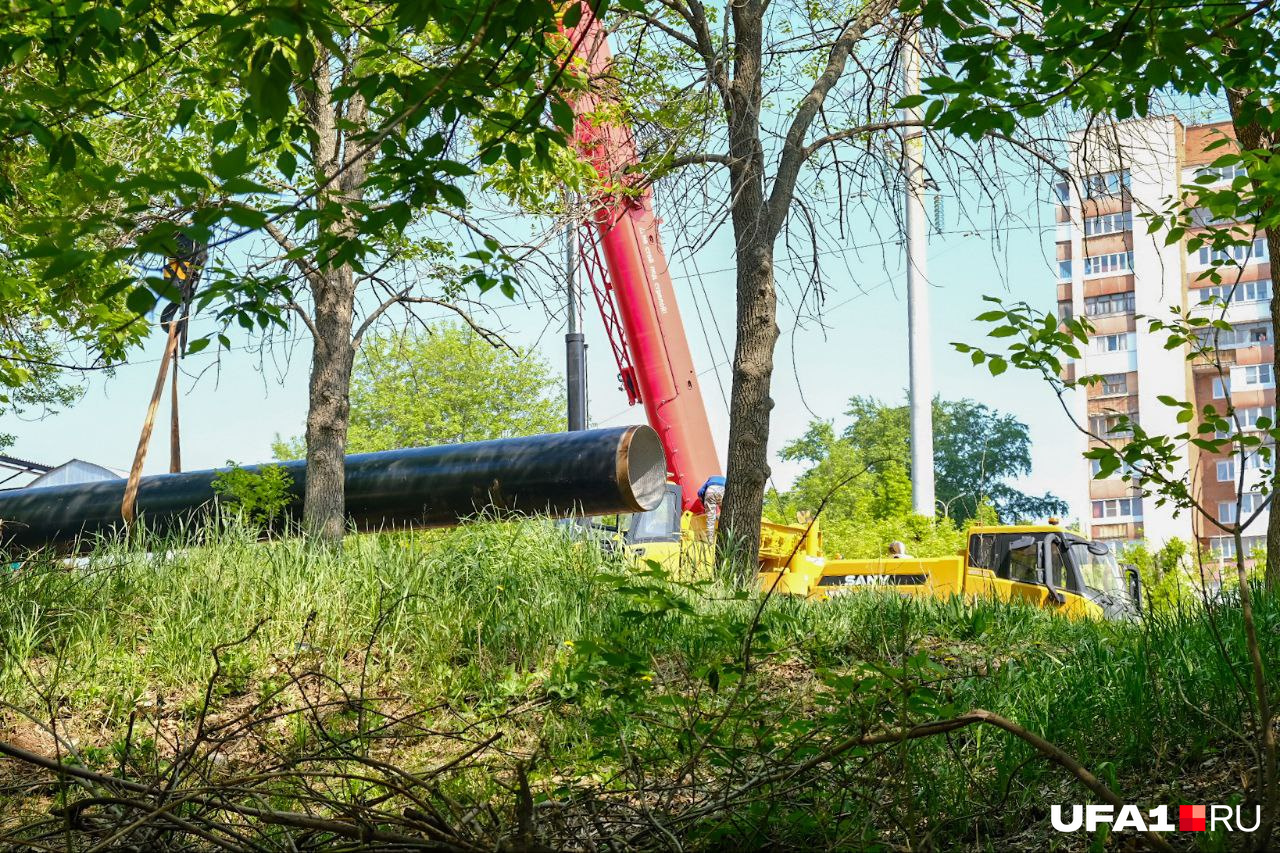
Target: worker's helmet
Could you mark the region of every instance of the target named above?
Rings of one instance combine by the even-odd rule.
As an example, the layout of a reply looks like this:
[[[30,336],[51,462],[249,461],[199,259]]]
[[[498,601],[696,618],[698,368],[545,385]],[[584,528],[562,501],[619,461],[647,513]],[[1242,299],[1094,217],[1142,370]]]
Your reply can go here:
[[[902,541],[894,540],[889,547],[889,551],[891,555],[902,555],[906,553],[905,545]]]

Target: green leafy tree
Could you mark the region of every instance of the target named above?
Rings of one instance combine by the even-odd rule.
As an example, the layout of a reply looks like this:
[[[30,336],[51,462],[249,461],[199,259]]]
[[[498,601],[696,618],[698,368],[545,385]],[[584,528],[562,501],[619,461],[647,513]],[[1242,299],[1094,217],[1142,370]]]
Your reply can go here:
[[[107,4],[64,6],[39,0],[14,11],[0,45],[0,136],[46,156],[45,168],[66,176],[69,189],[15,222],[0,244],[17,245],[47,283],[39,293],[44,311],[61,319],[84,313],[85,338],[99,332],[108,339],[100,350],[113,360],[144,335],[145,318],[160,301],[179,297],[173,285],[146,273],[147,257],[173,253],[179,231],[217,248],[236,243],[207,267],[196,305],[220,324],[217,341],[229,347],[228,329],[267,330],[298,320],[312,336],[305,529],[322,542],[341,537],[348,384],[354,352],[371,323],[392,308],[428,302],[450,306],[464,287],[516,289],[501,246],[487,237],[463,260],[424,230],[435,212],[464,220],[477,166],[505,159],[511,164],[547,162],[573,121],[559,94],[560,58],[545,34],[556,29],[560,8],[549,0],[479,1],[442,5],[402,1],[376,6],[340,0],[252,4],[229,9],[202,2],[138,2],[125,13]],[[124,319],[100,316],[123,299]],[[190,350],[204,348],[211,338],[195,338]]]
[[[106,252],[126,236],[108,227],[94,234],[74,236],[55,249],[44,244],[48,234],[30,225],[60,219],[77,223],[118,212],[93,202],[75,171],[51,167],[41,146],[28,135],[19,135],[0,144],[0,317],[0,407],[54,409],[78,400],[76,374],[109,369],[146,335],[147,325],[137,322],[126,304],[128,285],[137,283],[137,272],[125,262],[84,263],[85,254]],[[137,154],[138,139],[125,141],[98,122],[75,131],[85,145],[92,145],[101,159],[114,163]],[[29,59],[19,64],[24,78],[50,73]],[[0,104],[4,103],[9,84],[22,85],[0,73]]]
[[[1280,48],[1280,16],[1272,3],[1233,3],[1158,4],[1108,1],[1056,3],[1034,11],[963,2],[923,4],[923,21],[952,40],[944,55],[955,73],[930,79],[930,117],[959,136],[1014,132],[1018,117],[1042,115],[1059,104],[1091,116],[1123,119],[1169,108],[1160,102],[1167,97],[1214,99],[1231,118],[1235,140],[1221,139],[1212,145],[1220,152],[1212,166],[1240,173],[1224,187],[1211,189],[1207,177],[1183,187],[1166,209],[1147,216],[1152,232],[1161,231],[1169,244],[1186,239],[1190,251],[1206,245],[1219,250],[1251,247],[1256,234],[1265,236],[1271,257],[1280,257],[1280,116],[1275,100],[1280,91],[1280,69],[1273,60]],[[1268,586],[1280,590],[1280,513],[1268,520]],[[1231,261],[1222,261],[1204,275],[1216,283],[1233,278]],[[1272,301],[1272,328],[1280,329],[1280,302]],[[1272,490],[1279,484],[1280,470],[1271,470]],[[1273,366],[1280,371],[1279,350]]]
[[[723,225],[733,232],[736,283],[726,491],[718,534],[735,540],[736,573],[744,585],[755,575],[763,497],[769,477],[769,437],[778,305],[777,252],[813,271],[795,303],[821,304],[823,245],[846,245],[849,225],[865,216],[883,223],[897,207],[902,176],[900,151],[925,147],[921,117],[895,111],[905,56],[922,53],[924,65],[930,65],[930,51],[911,48],[915,21],[892,2],[804,2],[667,0],[641,8],[628,7],[608,22],[618,49],[614,71],[600,88],[605,117],[633,128],[642,161],[605,180],[639,192],[651,179],[664,182],[664,198],[679,198],[663,214],[686,220],[670,230],[699,236]],[[1000,178],[986,172],[996,158],[949,139],[946,146],[930,146],[930,157],[947,158],[947,166],[930,171],[934,175],[978,172],[986,203]]]
[[[842,3],[788,4],[754,0],[717,5],[679,0],[631,10],[618,24],[617,39],[629,47],[609,85],[611,115],[639,128],[646,162],[635,173],[658,176],[693,167],[698,188],[691,194],[706,197],[707,187],[723,189],[725,201],[710,218],[732,225],[736,264],[736,316],[725,495],[719,532],[738,541],[731,553],[744,555],[735,569],[744,583],[755,574],[763,500],[769,474],[768,451],[774,349],[778,335],[774,253],[798,194],[819,181],[811,173],[822,164],[838,161],[841,143],[862,143],[909,123],[887,118],[882,108],[887,91],[884,56],[897,45],[892,3],[877,0],[854,8]],[[725,170],[707,179],[702,169]]]
[[[349,451],[359,453],[406,447],[456,443],[558,431],[564,429],[564,407],[558,378],[547,362],[528,349],[512,349],[492,343],[467,327],[443,323],[424,331],[400,331],[367,339],[356,357],[351,383]],[[296,439],[274,442],[273,453],[277,459],[302,458],[306,443]]]
[[[1257,236],[1264,236],[1271,258],[1280,257],[1280,122],[1280,69],[1275,60],[1280,42],[1280,17],[1273,3],[1141,3],[1107,1],[1056,3],[1032,10],[963,2],[921,4],[924,20],[954,41],[945,54],[954,72],[929,81],[931,101],[927,115],[960,136],[1009,131],[1016,116],[1038,115],[1060,104],[1082,112],[1089,121],[1146,116],[1166,96],[1215,99],[1231,118],[1235,140],[1219,139],[1213,146],[1221,153],[1211,165],[1234,175],[1227,186],[1211,190],[1208,177],[1184,186],[1163,210],[1146,215],[1151,233],[1161,233],[1167,243],[1220,250],[1227,259],[1214,264],[1203,276],[1214,283],[1239,281],[1240,264],[1229,258],[1241,248],[1247,256]],[[1224,410],[1169,398],[1165,404],[1179,408],[1178,421],[1196,427],[1176,436],[1135,434],[1130,447],[1099,446],[1096,456],[1105,476],[1142,461],[1144,491],[1195,513],[1235,541],[1235,565],[1256,718],[1258,795],[1264,807],[1262,824],[1252,842],[1256,849],[1268,849],[1280,818],[1280,750],[1262,650],[1258,644],[1242,531],[1259,512],[1225,525],[1198,502],[1179,473],[1178,443],[1188,443],[1209,454],[1258,455],[1269,486],[1268,503],[1280,485],[1280,470],[1262,436],[1242,428],[1229,400]],[[1067,325],[1064,340],[1055,340],[1056,322],[1019,305],[994,320],[1024,336],[1020,349],[1010,351],[1020,365],[1042,371],[1062,354],[1072,357],[1091,330]],[[1151,331],[1165,332],[1171,348],[1184,347],[1222,372],[1222,361],[1192,341],[1211,318],[1180,315],[1173,318],[1147,318]],[[1267,522],[1266,585],[1273,593],[1280,589],[1280,512],[1271,512]],[[1272,341],[1280,327],[1280,298],[1271,302]],[[1269,418],[1256,426],[1274,442],[1278,432]],[[1213,326],[1223,327],[1226,304],[1220,304]],[[1272,367],[1280,371],[1280,348],[1275,349]],[[1045,323],[1041,332],[1031,330],[1029,321]],[[1241,505],[1242,476],[1236,503]]]
[[[1030,439],[1026,425],[1010,414],[1002,413],[971,400],[946,401],[936,397],[933,403],[937,500],[942,513],[961,525],[978,516],[985,506],[1004,522],[1066,513],[1066,503],[1050,494],[1035,497],[1018,490],[1007,482],[1031,472]],[[815,504],[839,482],[865,467],[862,486],[833,494],[827,505],[850,517],[884,518],[911,514],[909,431],[909,412],[906,406],[890,406],[872,398],[854,396],[846,413],[851,422],[838,438],[831,423],[813,422],[805,436],[782,449],[782,458],[815,465],[798,479],[792,492]]]
[[[1159,403],[1174,410],[1182,431],[1175,434],[1152,433],[1124,414],[1102,434],[1083,424],[1075,424],[1092,442],[1085,456],[1098,462],[1097,478],[1115,477],[1132,484],[1157,506],[1169,505],[1198,517],[1204,527],[1220,530],[1235,542],[1234,581],[1219,580],[1221,587],[1236,587],[1244,630],[1244,651],[1249,661],[1251,692],[1247,699],[1254,709],[1255,762],[1258,782],[1252,793],[1263,806],[1257,850],[1268,850],[1280,806],[1280,768],[1271,688],[1267,679],[1267,665],[1255,620],[1244,535],[1267,506],[1247,508],[1243,502],[1246,491],[1243,475],[1235,485],[1235,514],[1229,522],[1203,503],[1186,468],[1184,449],[1189,446],[1213,454],[1228,452],[1242,459],[1254,454],[1271,454],[1259,432],[1278,438],[1279,432],[1266,417],[1253,424],[1242,422],[1229,401],[1222,410],[1212,403],[1200,406],[1169,396],[1160,396]],[[1060,319],[1053,313],[1043,313],[1022,302],[1005,305],[998,297],[983,297],[998,307],[977,319],[995,324],[990,336],[1005,342],[1006,349],[988,349],[962,343],[953,344],[962,352],[970,353],[975,364],[986,364],[993,373],[1002,373],[1010,366],[1035,372],[1061,397],[1071,391],[1080,392],[1103,380],[1100,375],[1069,376],[1064,370],[1066,359],[1079,359],[1094,330],[1088,317]],[[1167,349],[1182,349],[1188,361],[1208,363],[1221,373],[1223,364],[1211,338],[1197,333],[1227,325],[1190,309],[1172,309],[1169,318],[1141,317],[1146,333],[1164,336]],[[1236,680],[1244,691],[1245,679]],[[1199,568],[1204,569],[1202,553]]]

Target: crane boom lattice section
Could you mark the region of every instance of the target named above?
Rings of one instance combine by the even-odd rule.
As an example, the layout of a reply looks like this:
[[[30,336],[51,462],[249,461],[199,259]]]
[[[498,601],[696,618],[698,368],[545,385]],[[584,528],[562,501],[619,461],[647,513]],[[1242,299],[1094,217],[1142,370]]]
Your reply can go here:
[[[600,252],[596,228],[585,222],[580,228],[579,245],[582,264],[600,313],[611,348],[619,369],[618,378],[631,406],[643,401],[636,377],[636,372],[626,341],[625,331],[620,320],[614,296],[613,285]]]

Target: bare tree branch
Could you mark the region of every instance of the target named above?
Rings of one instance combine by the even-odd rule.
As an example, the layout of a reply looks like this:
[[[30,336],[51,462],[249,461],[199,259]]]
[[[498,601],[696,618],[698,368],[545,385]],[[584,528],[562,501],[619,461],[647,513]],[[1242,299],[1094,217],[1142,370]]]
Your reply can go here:
[[[829,92],[843,74],[852,49],[868,30],[885,19],[894,5],[888,0],[875,0],[862,8],[847,25],[833,44],[825,67],[801,102],[787,132],[779,158],[773,186],[768,201],[768,227],[770,236],[776,236],[785,221],[800,170],[806,159],[805,138],[814,119],[822,107]]]
[[[452,311],[462,318],[473,331],[492,346],[502,346],[513,352],[517,351],[498,334],[478,324],[471,315],[459,306],[449,301],[423,296],[409,296],[409,288],[404,288],[384,301],[366,316],[353,337],[353,346],[358,348],[366,332],[378,318],[395,305],[424,304],[436,305]]]
[[[313,320],[309,314],[300,304],[295,301],[291,301],[283,307],[294,312],[300,317],[313,337],[318,337],[318,332]]]
[[[922,121],[904,119],[869,123],[830,133],[805,146],[802,151],[802,159],[807,160],[822,147],[841,141],[875,132],[910,127],[922,127],[926,124]]]

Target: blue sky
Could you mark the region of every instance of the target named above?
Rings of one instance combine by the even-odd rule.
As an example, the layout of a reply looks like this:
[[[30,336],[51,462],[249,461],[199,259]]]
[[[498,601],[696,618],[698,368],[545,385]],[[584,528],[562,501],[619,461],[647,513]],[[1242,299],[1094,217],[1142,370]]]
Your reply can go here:
[[[979,341],[986,329],[971,319],[983,311],[982,294],[1027,300],[1047,310],[1054,305],[1053,214],[1046,187],[1013,188],[1018,224],[967,232],[952,197],[946,200],[942,233],[931,236],[929,254],[936,390],[947,398],[969,397],[1014,414],[1029,425],[1033,444],[1033,472],[1020,486],[1032,492],[1054,491],[1067,498],[1078,440],[1048,387],[1035,377],[1012,371],[994,379],[950,347],[950,341]],[[795,329],[793,315],[784,307],[779,322],[783,332],[777,349],[771,446],[773,450],[802,433],[813,417],[833,419],[842,427],[846,401],[853,395],[870,395],[895,403],[905,400],[907,380],[906,311],[901,248],[883,236],[852,236],[823,246],[828,292],[823,312],[825,331],[811,322]],[[262,357],[246,337],[235,337],[236,350],[223,353],[216,368],[212,348],[184,360],[182,410],[184,464],[189,469],[265,461],[274,435],[299,435],[305,418],[308,347],[301,339],[290,356]],[[54,464],[76,457],[119,469],[129,467],[164,342],[158,330],[145,347],[111,377],[89,376],[83,400],[72,408],[36,422],[7,418],[2,430],[16,435],[12,455]],[[703,390],[722,455],[727,437],[727,396],[730,373],[716,328],[732,353],[733,285],[731,240],[722,232],[691,256],[675,234],[663,233],[694,358],[703,374]],[[590,416],[598,426],[641,422],[643,410],[628,408],[614,378],[617,371],[598,319],[588,310],[585,327],[589,344]],[[556,366],[563,364],[563,325],[541,308],[492,295],[485,300],[513,343],[536,347]],[[148,474],[167,471],[167,396],[146,468]],[[780,264],[779,288],[790,295],[798,291],[797,274]],[[785,487],[798,469],[773,459],[775,484]],[[424,314],[444,317],[439,308]],[[855,246],[877,243],[859,252]]]

